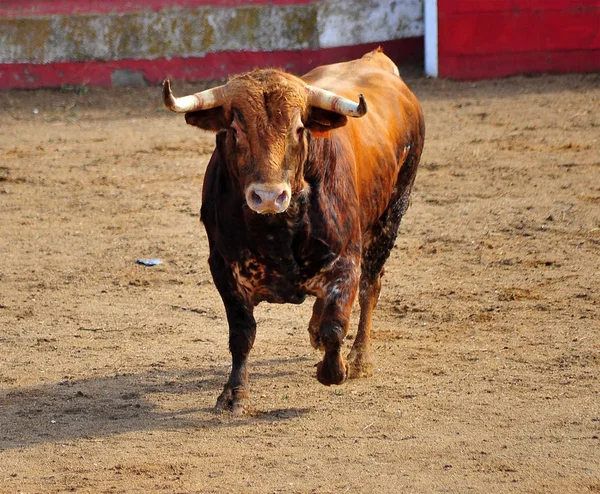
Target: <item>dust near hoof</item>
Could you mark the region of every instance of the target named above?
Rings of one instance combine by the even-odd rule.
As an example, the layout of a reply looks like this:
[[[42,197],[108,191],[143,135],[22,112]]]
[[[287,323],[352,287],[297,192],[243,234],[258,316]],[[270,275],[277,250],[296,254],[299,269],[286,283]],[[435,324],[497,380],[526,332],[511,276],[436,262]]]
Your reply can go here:
[[[371,377],[374,372],[374,367],[370,357],[364,354],[359,354],[353,351],[351,351],[347,358],[348,366],[348,379],[354,379]]]
[[[218,398],[215,408],[219,412],[231,412],[233,416],[240,417],[246,415],[252,415],[254,411],[249,398],[248,392],[244,390],[233,389],[226,386],[224,390]]]
[[[353,362],[349,362],[348,365],[349,369],[348,374],[348,379],[354,379],[371,377],[374,373],[373,366],[371,362],[360,362],[357,361]]]

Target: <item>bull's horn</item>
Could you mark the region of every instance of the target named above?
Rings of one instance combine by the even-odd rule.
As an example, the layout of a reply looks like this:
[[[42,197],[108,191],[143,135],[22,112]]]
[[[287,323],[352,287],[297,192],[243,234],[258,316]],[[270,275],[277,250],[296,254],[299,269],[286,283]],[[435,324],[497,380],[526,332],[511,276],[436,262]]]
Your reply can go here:
[[[363,95],[359,93],[359,103],[356,103],[337,94],[314,86],[306,85],[308,103],[313,106],[338,113],[346,116],[361,117],[365,115],[367,111],[367,105]]]
[[[221,106],[225,103],[225,86],[220,86],[190,95],[177,98],[173,96],[168,78],[163,83],[163,100],[166,107],[172,111],[179,113],[184,113],[201,110],[205,110]]]

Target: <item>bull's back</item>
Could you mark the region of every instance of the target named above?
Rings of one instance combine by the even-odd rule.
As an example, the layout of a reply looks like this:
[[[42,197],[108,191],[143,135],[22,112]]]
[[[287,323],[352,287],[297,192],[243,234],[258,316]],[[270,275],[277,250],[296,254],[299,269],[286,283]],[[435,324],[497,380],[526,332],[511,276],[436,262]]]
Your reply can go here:
[[[331,138],[339,140],[344,149],[348,150],[357,186],[361,210],[363,231],[384,212],[393,194],[403,191],[395,191],[401,169],[404,163],[419,158],[423,141],[423,120],[421,108],[416,98],[397,74],[397,66],[378,49],[357,60],[320,67],[306,74],[303,79],[310,84],[333,91],[355,101],[359,93],[364,94],[368,107],[368,113],[362,118],[350,118],[347,125],[332,132]]]

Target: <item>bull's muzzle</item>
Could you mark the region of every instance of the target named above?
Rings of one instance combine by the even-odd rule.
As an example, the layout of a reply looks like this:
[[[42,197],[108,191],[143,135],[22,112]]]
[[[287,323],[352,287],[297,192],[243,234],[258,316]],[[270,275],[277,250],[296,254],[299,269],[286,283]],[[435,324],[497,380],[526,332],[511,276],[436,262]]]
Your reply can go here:
[[[288,208],[291,198],[291,190],[290,186],[284,183],[278,184],[272,184],[254,183],[246,188],[246,201],[250,209],[260,214],[270,214],[282,213]]]

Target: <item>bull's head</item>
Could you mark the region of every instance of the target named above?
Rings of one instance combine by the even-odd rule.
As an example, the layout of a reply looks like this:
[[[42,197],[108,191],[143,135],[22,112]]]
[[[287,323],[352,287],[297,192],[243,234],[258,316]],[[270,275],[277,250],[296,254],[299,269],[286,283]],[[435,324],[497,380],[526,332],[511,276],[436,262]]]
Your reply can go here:
[[[163,99],[166,107],[175,112],[185,113],[186,123],[208,130],[223,132],[224,145],[220,152],[237,179],[248,206],[257,213],[282,213],[288,208],[293,194],[297,193],[305,185],[301,175],[307,157],[309,134],[326,133],[347,123],[347,116],[360,117],[368,111],[363,96],[359,94],[359,104],[334,93],[308,85],[298,78],[283,72],[272,70],[261,70],[235,77],[225,85],[187,96],[177,98],[172,95],[169,79],[165,81],[163,87]]]

